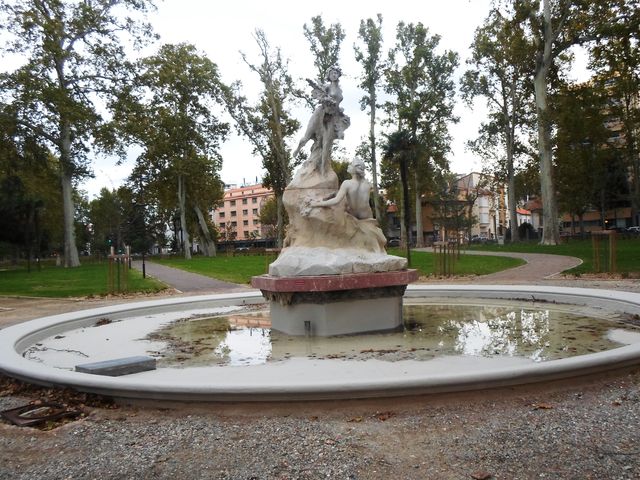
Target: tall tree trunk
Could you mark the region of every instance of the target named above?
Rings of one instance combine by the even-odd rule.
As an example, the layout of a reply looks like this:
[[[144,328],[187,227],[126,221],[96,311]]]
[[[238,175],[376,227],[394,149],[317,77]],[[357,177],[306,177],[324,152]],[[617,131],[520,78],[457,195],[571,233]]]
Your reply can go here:
[[[376,100],[375,93],[375,87],[370,106],[370,128],[369,135],[371,155],[371,166],[373,186],[374,204],[374,209],[376,218],[379,224],[383,218],[383,214],[379,196],[377,163],[376,148],[375,131],[376,109],[375,104]]]
[[[178,197],[179,211],[184,254],[184,258],[187,260],[191,260],[191,247],[186,219],[186,189],[184,183],[184,177],[181,175],[178,176]]]
[[[282,249],[284,241],[284,206],[283,202],[282,193],[276,194],[276,203],[277,225],[277,247]]]
[[[405,229],[406,249],[406,253],[409,267],[411,264],[411,218],[409,194],[408,179],[408,167],[406,159],[402,158],[400,161],[400,173],[402,186],[403,208],[403,221]]]
[[[558,218],[556,196],[553,179],[552,153],[550,116],[547,104],[547,77],[552,58],[552,50],[553,34],[551,22],[551,14],[549,0],[544,0],[544,40],[543,51],[539,52],[534,80],[534,89],[537,113],[538,147],[540,159],[540,177],[543,214],[543,232],[541,244],[546,245],[557,245],[559,241]]]
[[[511,138],[507,145],[507,174],[508,188],[507,197],[509,216],[509,221],[511,229],[511,237],[510,241],[513,243],[519,242],[517,216],[517,214],[515,184],[515,176],[513,158],[513,142]]]
[[[64,267],[76,267],[80,266],[78,251],[76,244],[75,229],[75,211],[73,197],[73,192],[72,177],[70,173],[71,151],[71,129],[68,121],[62,120],[60,125],[61,139],[62,139],[60,165],[60,176],[62,192],[64,225]]]
[[[421,195],[419,187],[418,175],[416,171],[414,178],[415,196],[415,210],[416,232],[417,237],[416,240],[416,247],[420,248],[424,247],[424,236],[422,218],[422,214]]]
[[[75,231],[74,205],[73,200],[73,191],[72,180],[70,176],[63,173],[61,175],[62,194],[63,198],[64,226],[64,267],[76,267],[80,266],[78,251],[76,244]]]
[[[205,256],[210,257],[216,257],[216,247],[215,242],[212,237],[208,226],[205,218],[199,206],[195,205],[194,210],[198,219],[201,234],[200,237]]]

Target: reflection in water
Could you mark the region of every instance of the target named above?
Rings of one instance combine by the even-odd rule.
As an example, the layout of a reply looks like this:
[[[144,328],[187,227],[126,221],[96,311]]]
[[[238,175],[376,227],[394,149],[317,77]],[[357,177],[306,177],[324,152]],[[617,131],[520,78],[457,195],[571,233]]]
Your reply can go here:
[[[399,331],[329,337],[294,337],[270,330],[269,312],[181,320],[163,327],[148,336],[147,340],[165,341],[167,347],[159,353],[159,364],[168,367],[204,366],[213,364],[239,366],[284,360],[291,357],[306,357],[318,359],[342,358],[364,360],[374,358],[390,361],[405,360],[427,360],[441,355],[502,356],[520,356],[536,361],[556,359],[606,350],[621,346],[608,338],[607,331],[620,328],[640,332],[638,328],[612,318],[601,318],[591,315],[576,313],[558,308],[526,308],[506,302],[506,305],[438,305],[428,304],[404,305],[404,328]]]

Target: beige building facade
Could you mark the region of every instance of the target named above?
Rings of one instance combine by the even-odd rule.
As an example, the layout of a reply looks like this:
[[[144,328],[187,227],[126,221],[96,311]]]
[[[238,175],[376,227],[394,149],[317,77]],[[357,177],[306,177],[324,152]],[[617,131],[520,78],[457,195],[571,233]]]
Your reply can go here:
[[[224,241],[259,239],[263,237],[262,226],[260,222],[260,211],[265,202],[273,196],[273,191],[259,184],[237,187],[233,187],[225,190],[222,204],[218,205],[211,213],[212,220],[220,232],[220,238]]]

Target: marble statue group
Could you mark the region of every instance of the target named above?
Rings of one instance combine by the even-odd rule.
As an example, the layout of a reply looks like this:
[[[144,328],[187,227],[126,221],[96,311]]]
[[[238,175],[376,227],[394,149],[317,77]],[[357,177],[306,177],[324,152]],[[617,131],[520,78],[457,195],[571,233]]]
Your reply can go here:
[[[349,127],[350,121],[340,105],[343,98],[339,80],[342,72],[335,65],[326,72],[324,85],[308,80],[318,104],[310,118],[306,130],[293,155],[297,156],[309,141],[313,141],[308,158],[300,167],[287,187],[283,196],[283,201],[289,217],[290,223],[283,249],[279,257],[269,268],[269,275],[280,276],[321,275],[392,271],[406,268],[406,259],[399,257],[387,255],[385,250],[386,238],[373,217],[369,201],[371,185],[366,179],[364,161],[358,157],[353,160],[348,168],[351,178],[339,185],[337,176],[331,167],[331,153],[335,140],[343,139],[345,130]]]

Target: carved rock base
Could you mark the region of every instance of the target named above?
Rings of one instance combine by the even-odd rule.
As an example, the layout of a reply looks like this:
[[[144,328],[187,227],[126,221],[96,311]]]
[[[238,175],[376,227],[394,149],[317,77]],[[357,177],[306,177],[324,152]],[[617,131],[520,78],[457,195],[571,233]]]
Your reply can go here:
[[[418,278],[416,270],[403,270],[394,272],[296,277],[275,277],[268,275],[252,278],[252,286],[260,288],[264,296],[270,303],[272,328],[290,335],[326,336],[361,333],[394,329],[402,325],[402,300],[407,284]]]

